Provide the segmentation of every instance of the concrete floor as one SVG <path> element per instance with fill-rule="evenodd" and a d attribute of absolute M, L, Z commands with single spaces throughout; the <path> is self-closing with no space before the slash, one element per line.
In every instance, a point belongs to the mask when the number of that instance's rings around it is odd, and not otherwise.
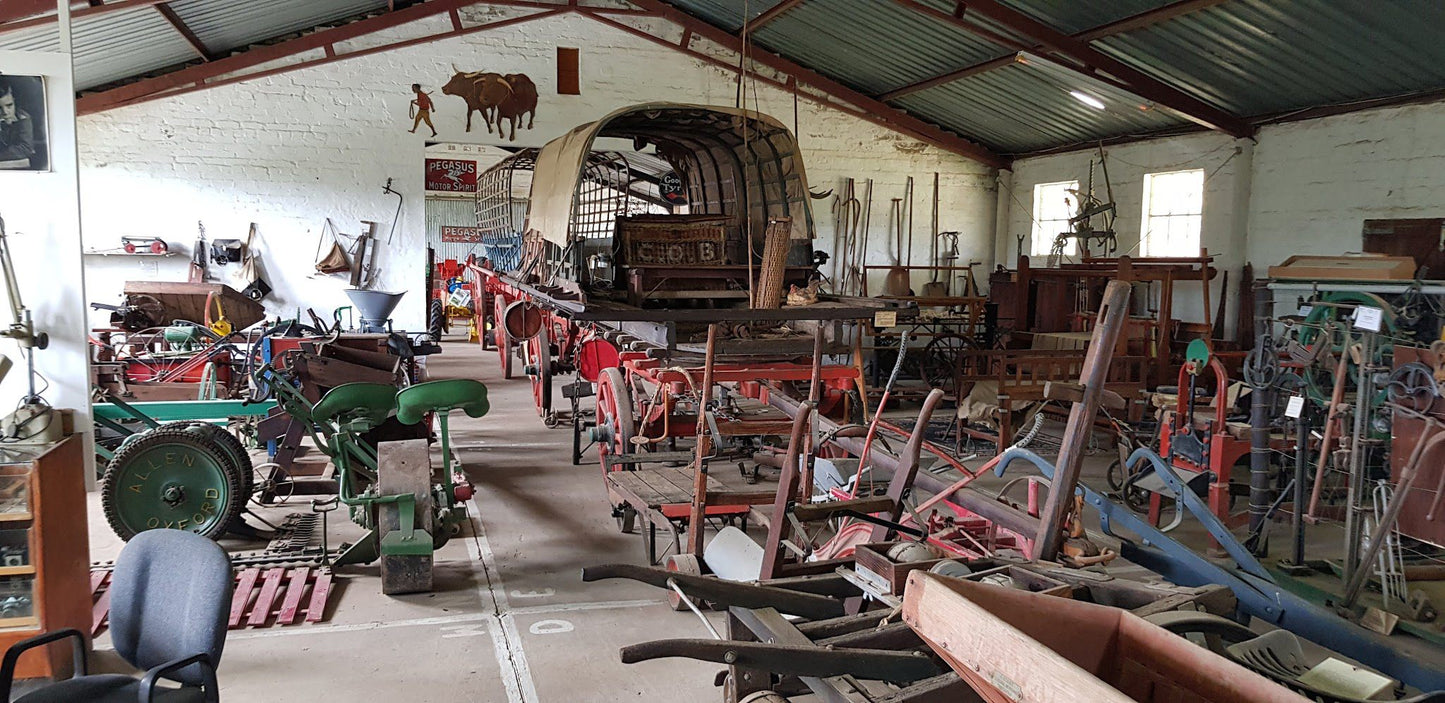
<path fill-rule="evenodd" d="M 530 384 L 525 378 L 501 380 L 495 353 L 461 342 L 447 342 L 444 353 L 429 360 L 431 378 L 472 377 L 487 383 L 493 411 L 481 420 L 453 414 L 452 443 L 478 493 L 469 504 L 470 529 L 437 553 L 434 593 L 399 597 L 381 595 L 375 566 L 342 568 L 332 609 L 325 623 L 231 631 L 220 669 L 222 695 L 226 701 L 371 700 L 515 702 L 654 700 L 708 701 L 721 695 L 710 683 L 720 666 L 679 659 L 624 666 L 618 659 L 618 647 L 654 639 L 708 637 L 695 615 L 670 611 L 659 590 L 628 581 L 580 582 L 582 566 L 614 562 L 645 563 L 640 536 L 619 533 L 604 491 L 601 471 L 591 451 L 581 467 L 570 464 L 570 426 L 547 430 L 533 408 Z M 122 545 L 108 527 L 93 494 L 90 518 L 93 560 L 112 560 Z M 1100 487 L 1113 448 L 1101 447 L 1085 460 L 1084 481 Z M 97 669 L 127 671 L 104 635 L 97 642 Z M 336 512 L 330 530 L 332 547 L 361 533 Z M 1201 549 L 1207 542 L 1200 527 L 1188 520 L 1174 536 Z M 301 497 L 263 513 L 270 521 L 310 507 Z M 1151 579 L 1138 568 L 1118 561 L 1109 568 L 1115 576 Z M 1275 558 L 1287 550 L 1287 526 L 1276 526 Z M 261 549 L 262 543 L 222 542 L 233 551 Z M 1005 480 L 988 475 L 976 484 L 996 491 Z M 1318 528 L 1312 535 L 1311 545 L 1335 541 Z M 1097 531 L 1097 516 L 1087 510 L 1086 525 Z"/>
<path fill-rule="evenodd" d="M 444 353 L 429 360 L 432 378 L 472 377 L 487 383 L 493 411 L 479 420 L 453 414 L 452 441 L 478 494 L 469 505 L 472 530 L 437 553 L 435 593 L 395 597 L 381 595 L 374 566 L 340 569 L 341 591 L 326 623 L 231 631 L 218 673 L 225 701 L 407 701 L 417 703 L 474 702 L 712 700 L 721 695 L 710 683 L 719 666 L 679 659 L 624 666 L 617 657 L 620 646 L 654 639 L 709 636 L 695 615 L 670 611 L 658 590 L 629 581 L 580 582 L 580 569 L 589 564 L 644 561 L 640 536 L 619 533 L 606 498 L 600 467 L 593 461 L 577 467 L 570 464 L 570 426 L 549 431 L 535 414 L 527 379 L 501 380 L 495 354 L 461 342 L 446 344 Z M 89 517 L 94 560 L 113 559 L 120 547 L 95 500 Z M 96 642 L 100 669 L 126 671 L 104 635 Z M 355 534 L 338 511 L 332 521 L 332 542 Z M 309 509 L 299 497 L 267 517 Z M 229 548 L 257 549 L 260 545 L 227 544 Z"/>

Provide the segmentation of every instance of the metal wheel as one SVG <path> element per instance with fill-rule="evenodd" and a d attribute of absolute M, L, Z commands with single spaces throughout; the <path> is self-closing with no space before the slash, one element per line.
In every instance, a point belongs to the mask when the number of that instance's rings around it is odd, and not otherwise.
<path fill-rule="evenodd" d="M 507 303 L 502 295 L 494 296 L 493 332 L 495 345 L 500 355 L 501 369 L 505 380 L 513 377 L 513 352 L 507 331 L 503 321 L 503 314 Z"/>
<path fill-rule="evenodd" d="M 245 509 L 247 502 L 255 491 L 255 472 L 250 453 L 235 435 L 223 428 L 211 423 L 199 421 L 178 421 L 164 424 L 160 428 L 180 428 L 196 433 L 214 442 L 224 449 L 231 460 L 235 471 L 242 477 L 241 488 L 241 499 L 235 502 L 235 516 L 239 516 Z"/>
<path fill-rule="evenodd" d="M 1121 460 L 1115 459 L 1108 468 L 1106 474 L 1107 483 L 1112 490 L 1121 497 L 1126 506 L 1135 512 L 1143 513 L 1148 511 L 1150 496 L 1149 492 L 1131 485 L 1125 490 L 1126 475 Z"/>
<path fill-rule="evenodd" d="M 631 440 L 635 433 L 635 418 L 630 384 L 621 369 L 613 367 L 602 370 L 599 376 L 596 398 L 597 443 L 599 459 L 605 472 L 624 467 L 614 467 L 610 458 L 631 452 Z"/>
<path fill-rule="evenodd" d="M 242 478 L 235 469 L 226 449 L 213 439 L 186 428 L 171 427 L 149 430 L 125 446 L 113 457 L 102 480 L 102 502 L 105 515 L 116 534 L 126 541 L 143 530 L 162 528 L 181 529 L 212 538 L 220 535 L 245 499 L 242 493 Z"/>
<path fill-rule="evenodd" d="M 930 386 L 937 388 L 946 388 L 952 386 L 957 375 L 963 371 L 964 353 L 973 348 L 973 343 L 964 336 L 953 333 L 945 333 L 934 336 L 925 347 L 919 363 L 922 377 Z"/>
<path fill-rule="evenodd" d="M 665 567 L 667 571 L 690 575 L 701 575 L 701 568 L 698 558 L 692 554 L 675 554 L 666 558 Z M 676 591 L 670 588 L 667 591 L 668 601 L 673 610 L 678 611 L 689 610 L 688 605 Z M 699 602 L 695 599 L 691 599 L 695 605 Z"/>

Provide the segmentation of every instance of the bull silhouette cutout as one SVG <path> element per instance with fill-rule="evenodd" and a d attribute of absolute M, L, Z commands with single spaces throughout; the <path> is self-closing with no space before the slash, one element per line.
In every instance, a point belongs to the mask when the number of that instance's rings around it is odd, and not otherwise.
<path fill-rule="evenodd" d="M 514 141 L 518 123 L 526 116 L 525 129 L 532 129 L 538 97 L 536 86 L 526 74 L 509 74 L 505 75 L 489 72 L 463 72 L 458 69 L 442 89 L 443 94 L 461 97 L 467 104 L 467 116 L 466 131 L 471 132 L 473 112 L 480 112 L 490 134 L 495 123 L 499 137 L 503 135 L 503 120 L 507 120 L 510 127 L 509 140 Z"/>

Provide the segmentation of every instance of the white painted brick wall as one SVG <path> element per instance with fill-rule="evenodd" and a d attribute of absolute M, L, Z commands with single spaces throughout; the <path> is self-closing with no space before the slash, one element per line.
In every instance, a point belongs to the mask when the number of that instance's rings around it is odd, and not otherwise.
<path fill-rule="evenodd" d="M 1106 149 L 1109 175 L 1116 205 L 1115 229 L 1118 241 L 1118 255 L 1138 256 L 1143 210 L 1142 184 L 1146 173 L 1202 168 L 1206 176 L 1202 222 L 1201 243 L 1216 258 L 1216 266 L 1229 271 L 1230 290 L 1237 288 L 1244 250 L 1241 234 L 1246 214 L 1248 173 L 1252 146 L 1249 142 L 1211 133 L 1135 143 Z M 997 243 L 999 260 L 1013 268 L 1018 256 L 1017 236 L 1025 236 L 1024 249 L 1027 254 L 1032 223 L 1033 193 L 1035 184 L 1077 179 L 1082 187 L 1087 186 L 1090 160 L 1098 161 L 1097 151 L 1081 151 L 1016 161 L 1009 203 L 1008 231 Z M 1175 316 L 1182 320 L 1203 321 L 1203 292 L 1192 284 L 1178 286 L 1175 298 Z M 1217 311 L 1222 276 L 1212 281 L 1210 313 Z M 1107 200 L 1102 169 L 1095 167 L 1095 195 Z M 1233 323 L 1232 306 L 1225 321 Z M 1135 310 L 1144 310 L 1139 300 L 1135 302 Z"/>
<path fill-rule="evenodd" d="M 243 237 L 249 222 L 259 223 L 259 251 L 276 292 L 267 304 L 271 312 L 291 314 L 310 305 L 320 313 L 345 303 L 341 279 L 308 277 L 318 237 L 327 217 L 354 234 L 363 218 L 389 226 L 396 201 L 380 192 L 388 176 L 407 197 L 394 242 L 381 260 L 380 289 L 419 288 L 424 276 L 422 188 L 423 136 L 408 134 L 409 84 L 419 82 L 433 93 L 439 141 L 503 144 L 481 127 L 480 117 L 468 135 L 461 100 L 439 91 L 454 69 L 528 73 L 538 85 L 540 100 L 534 130 L 518 131 L 516 145 L 538 146 L 579 124 L 636 102 L 665 101 L 733 105 L 735 91 L 733 74 L 574 14 L 552 18 L 229 85 L 84 117 L 79 125 L 85 234 L 89 248 L 112 247 L 121 235 L 156 235 L 188 249 L 201 219 L 211 237 Z M 931 173 L 942 172 L 941 229 L 963 231 L 962 256 L 992 262 L 995 194 L 989 168 L 804 99 L 800 112 L 800 140 L 811 185 L 816 192 L 840 187 L 845 177 L 874 178 L 873 263 L 886 263 L 883 242 L 889 198 L 900 196 L 907 175 L 916 177 L 915 251 L 927 252 Z M 129 278 L 184 278 L 185 260 L 181 256 L 159 264 L 154 274 L 133 260 L 91 260 L 87 278 L 91 300 L 112 300 Z M 581 48 L 582 96 L 556 95 L 554 57 L 557 45 Z M 760 84 L 756 92 L 761 110 L 792 124 L 792 95 Z M 820 249 L 832 247 L 831 200 L 814 200 Z M 399 39 L 447 29 L 446 18 L 435 18 L 390 30 Z M 396 322 L 416 329 L 422 319 L 421 290 L 404 301 Z"/>
<path fill-rule="evenodd" d="M 1254 265 L 1256 278 L 1265 276 L 1268 267 L 1296 254 L 1336 254 L 1361 250 L 1362 221 L 1368 218 L 1445 217 L 1445 102 L 1366 111 L 1339 116 L 1263 127 L 1253 142 L 1215 134 L 1198 134 L 1111 147 L 1106 150 L 1119 214 L 1116 224 L 1121 253 L 1136 253 L 1142 213 L 1142 186 L 1144 173 L 1201 167 L 1206 173 L 1202 243 L 1230 273 L 1230 296 L 1237 292 L 1239 268 L 1247 261 Z M 1076 178 L 1084 183 L 1092 150 L 1016 161 L 1012 190 L 1019 200 L 1011 203 L 1007 230 L 995 241 L 999 259 L 1012 265 L 1017 255 L 1016 236 L 1029 234 L 1033 185 Z M 1185 291 L 1176 309 L 1187 319 L 1200 320 L 1200 305 Z M 1234 323 L 1233 302 L 1227 320 Z"/>
<path fill-rule="evenodd" d="M 1258 267 L 1276 264 L 1293 254 L 1332 254 L 1361 250 L 1363 219 L 1445 217 L 1445 103 L 1437 103 L 1368 111 L 1314 120 L 1270 126 L 1261 131 L 1254 159 L 1253 192 L 1249 218 L 1248 257 Z M 1445 276 L 1445 272 L 1435 272 L 1432 277 Z"/>

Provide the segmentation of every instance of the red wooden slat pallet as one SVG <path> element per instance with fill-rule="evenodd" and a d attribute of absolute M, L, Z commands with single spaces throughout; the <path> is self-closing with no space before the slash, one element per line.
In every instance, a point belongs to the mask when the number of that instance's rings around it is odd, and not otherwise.
<path fill-rule="evenodd" d="M 323 621 L 332 591 L 332 575 L 314 567 L 296 567 L 289 570 L 281 567 L 265 568 L 245 568 L 237 572 L 228 624 L 229 629 L 293 625 L 299 622 L 315 623 Z M 109 612 L 111 568 L 93 570 L 90 576 L 93 606 L 92 636 L 98 635 L 107 625 Z"/>

